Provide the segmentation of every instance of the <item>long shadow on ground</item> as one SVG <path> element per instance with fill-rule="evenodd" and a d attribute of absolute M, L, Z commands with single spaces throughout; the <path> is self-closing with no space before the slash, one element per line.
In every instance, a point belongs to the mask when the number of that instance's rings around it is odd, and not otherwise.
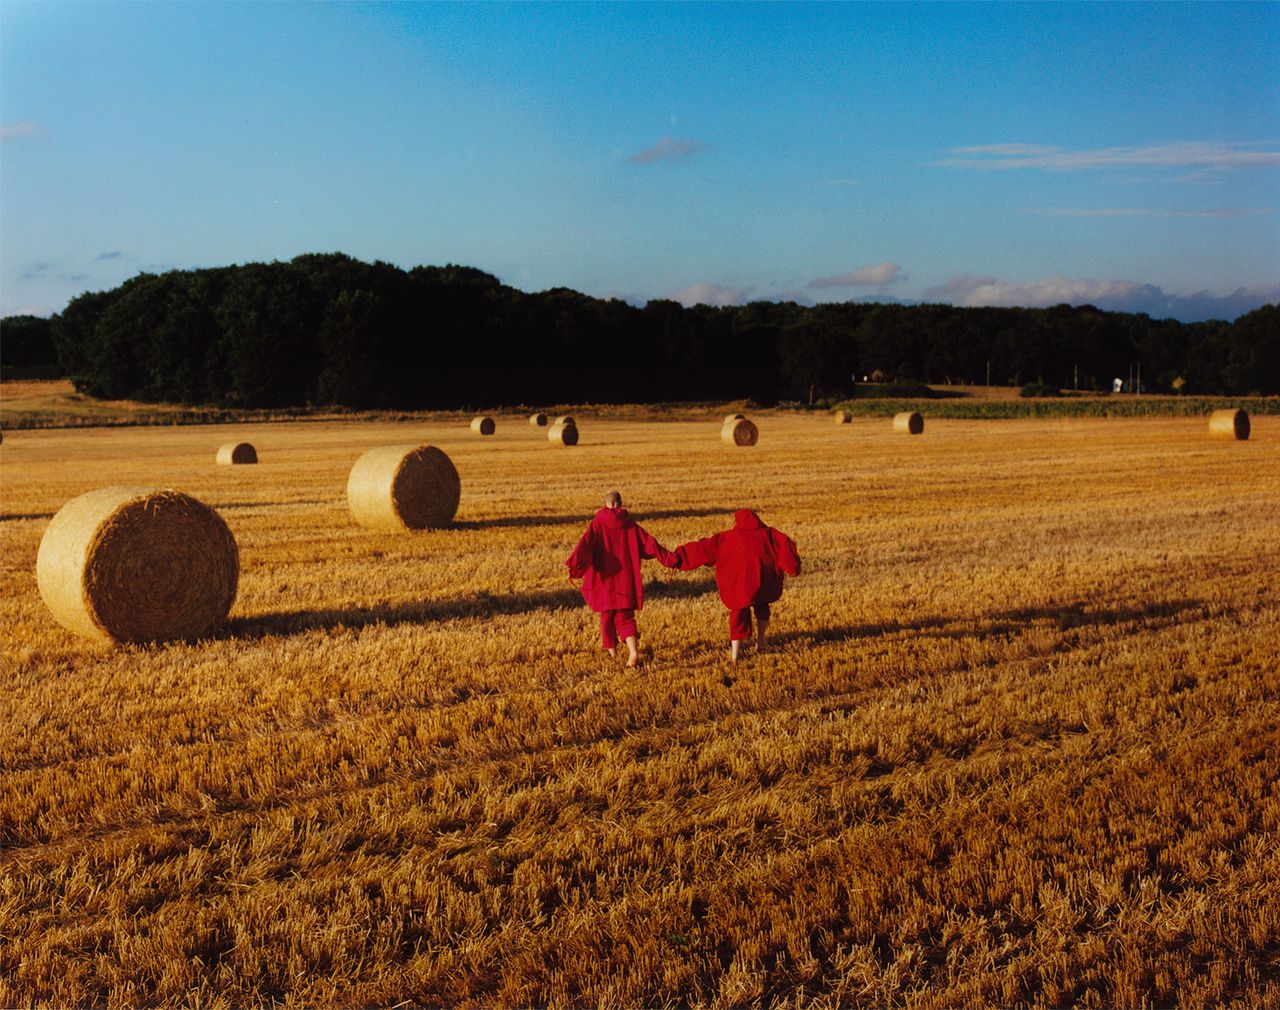
<path fill-rule="evenodd" d="M 230 619 L 220 638 L 256 639 L 274 635 L 291 635 L 319 629 L 357 629 L 373 625 L 423 624 L 461 618 L 480 618 L 548 610 L 576 609 L 585 606 L 579 589 L 567 586 L 563 588 L 496 594 L 480 591 L 446 599 L 357 607 L 287 611 Z M 670 582 L 649 581 L 645 586 L 646 597 L 650 599 L 699 597 L 715 590 L 715 580 L 709 576 Z"/>
<path fill-rule="evenodd" d="M 1144 606 L 1128 606 L 1086 610 L 1086 604 L 1079 601 L 1059 606 L 1021 608 L 980 617 L 931 616 L 908 622 L 887 621 L 878 623 L 834 625 L 813 631 L 781 631 L 769 637 L 774 646 L 794 643 L 809 644 L 925 633 L 932 637 L 962 639 L 1020 634 L 1036 623 L 1050 622 L 1060 630 L 1106 627 L 1129 623 L 1139 624 L 1144 631 L 1166 627 L 1181 621 L 1190 614 L 1203 612 L 1204 604 L 1200 600 L 1185 599 L 1152 603 Z"/>

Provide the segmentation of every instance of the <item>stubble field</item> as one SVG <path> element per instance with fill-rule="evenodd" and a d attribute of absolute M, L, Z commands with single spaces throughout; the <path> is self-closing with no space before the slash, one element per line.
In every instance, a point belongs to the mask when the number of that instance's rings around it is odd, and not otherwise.
<path fill-rule="evenodd" d="M 718 441 L 718 420 L 652 423 L 580 416 L 581 445 L 555 449 L 520 417 L 500 416 L 495 437 L 471 436 L 464 419 L 417 424 L 334 422 L 6 432 L 0 459 L 0 1006 L 1024 1006 L 1280 1006 L 1280 417 L 1257 417 L 1248 443 L 1210 442 L 1203 419 L 928 421 L 922 437 L 895 435 L 883 419 L 836 427 L 824 418 L 762 413 L 759 446 L 732 450 Z M 73 495 L 109 484 L 179 487 L 220 510 L 241 546 L 241 589 L 226 630 L 209 642 L 105 649 L 55 624 L 35 590 L 35 553 L 50 516 Z M 670 548 L 728 526 L 732 509 L 749 506 L 796 539 L 806 568 L 775 608 L 770 649 L 729 665 L 725 615 L 709 573 L 649 569 L 639 671 L 601 653 L 594 619 L 565 580 L 563 560 L 609 488 Z M 357 528 L 345 511 L 346 472 L 366 447 L 422 441 L 444 448 L 462 475 L 462 500 L 454 529 L 396 536 Z M 216 446 L 237 439 L 257 445 L 258 466 L 214 467 Z"/>

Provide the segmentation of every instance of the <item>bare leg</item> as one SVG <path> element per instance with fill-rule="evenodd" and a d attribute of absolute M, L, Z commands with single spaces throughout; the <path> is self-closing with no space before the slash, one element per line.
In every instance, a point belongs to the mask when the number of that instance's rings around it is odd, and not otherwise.
<path fill-rule="evenodd" d="M 613 647 L 605 649 L 611 657 L 616 657 L 617 653 L 616 647 Z"/>
<path fill-rule="evenodd" d="M 739 661 L 740 649 L 742 643 L 738 640 L 731 640 L 731 661 L 735 663 Z"/>
<path fill-rule="evenodd" d="M 757 651 L 763 651 L 765 639 L 766 630 L 769 622 L 767 618 L 761 618 L 757 620 Z"/>
<path fill-rule="evenodd" d="M 627 664 L 628 667 L 636 667 L 639 663 L 638 643 L 636 636 L 629 636 L 625 639 L 629 652 L 629 656 Z"/>

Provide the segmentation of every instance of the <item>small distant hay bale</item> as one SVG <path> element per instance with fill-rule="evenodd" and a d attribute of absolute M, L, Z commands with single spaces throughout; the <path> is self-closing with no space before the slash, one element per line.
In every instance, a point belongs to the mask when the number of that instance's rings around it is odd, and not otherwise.
<path fill-rule="evenodd" d="M 576 426 L 576 421 L 571 415 L 561 415 L 554 418 L 550 421 L 551 426 L 563 425 Z"/>
<path fill-rule="evenodd" d="M 529 416 L 529 422 L 531 426 L 544 427 L 548 425 L 548 419 L 546 413 L 536 412 Z"/>
<path fill-rule="evenodd" d="M 834 424 L 844 424 L 851 423 L 852 419 L 852 414 L 848 411 L 842 409 L 834 412 L 833 417 Z"/>
<path fill-rule="evenodd" d="M 244 442 L 240 443 L 227 443 L 219 448 L 216 455 L 216 464 L 223 465 L 256 464 L 258 459 L 255 447 L 251 443 Z"/>
<path fill-rule="evenodd" d="M 496 427 L 494 419 L 489 416 L 477 416 L 472 421 L 470 426 L 473 433 L 486 436 L 494 434 Z"/>
<path fill-rule="evenodd" d="M 226 523 L 214 510 L 185 493 L 172 490 L 107 487 L 75 497 L 58 511 L 42 537 L 37 556 L 37 581 L 40 594 L 57 621 L 72 631 L 91 638 L 116 642 L 147 642 L 197 638 L 210 633 L 224 621 L 236 597 L 239 569 L 238 545 Z"/>
<path fill-rule="evenodd" d="M 726 444 L 734 446 L 755 446 L 758 440 L 758 429 L 754 423 L 744 417 L 728 417 L 722 426 L 721 437 Z"/>
<path fill-rule="evenodd" d="M 1209 430 L 1211 437 L 1222 439 L 1237 440 L 1247 440 L 1250 434 L 1251 426 L 1247 412 L 1241 409 L 1224 409 L 1212 412 L 1209 419 Z"/>
<path fill-rule="evenodd" d="M 460 497 L 460 478 L 452 462 L 444 452 L 431 445 L 394 445 L 370 449 L 357 460 L 350 471 L 347 489 L 348 506 L 357 524 L 368 528 L 395 532 L 445 527 L 451 524 L 456 513 Z"/>
<path fill-rule="evenodd" d="M 924 418 L 917 412 L 902 412 L 895 415 L 893 419 L 893 428 L 895 432 L 917 435 L 922 433 L 924 425 Z"/>
<path fill-rule="evenodd" d="M 576 445 L 579 440 L 579 433 L 575 422 L 570 416 L 557 421 L 548 428 L 548 439 L 551 444 L 570 446 Z"/>

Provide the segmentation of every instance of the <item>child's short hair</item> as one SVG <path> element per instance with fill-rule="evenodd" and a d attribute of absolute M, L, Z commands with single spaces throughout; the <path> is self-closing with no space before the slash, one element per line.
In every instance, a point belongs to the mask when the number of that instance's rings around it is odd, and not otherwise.
<path fill-rule="evenodd" d="M 614 490 L 606 493 L 604 500 L 606 507 L 611 508 L 618 508 L 622 506 L 622 496 L 618 491 Z"/>

